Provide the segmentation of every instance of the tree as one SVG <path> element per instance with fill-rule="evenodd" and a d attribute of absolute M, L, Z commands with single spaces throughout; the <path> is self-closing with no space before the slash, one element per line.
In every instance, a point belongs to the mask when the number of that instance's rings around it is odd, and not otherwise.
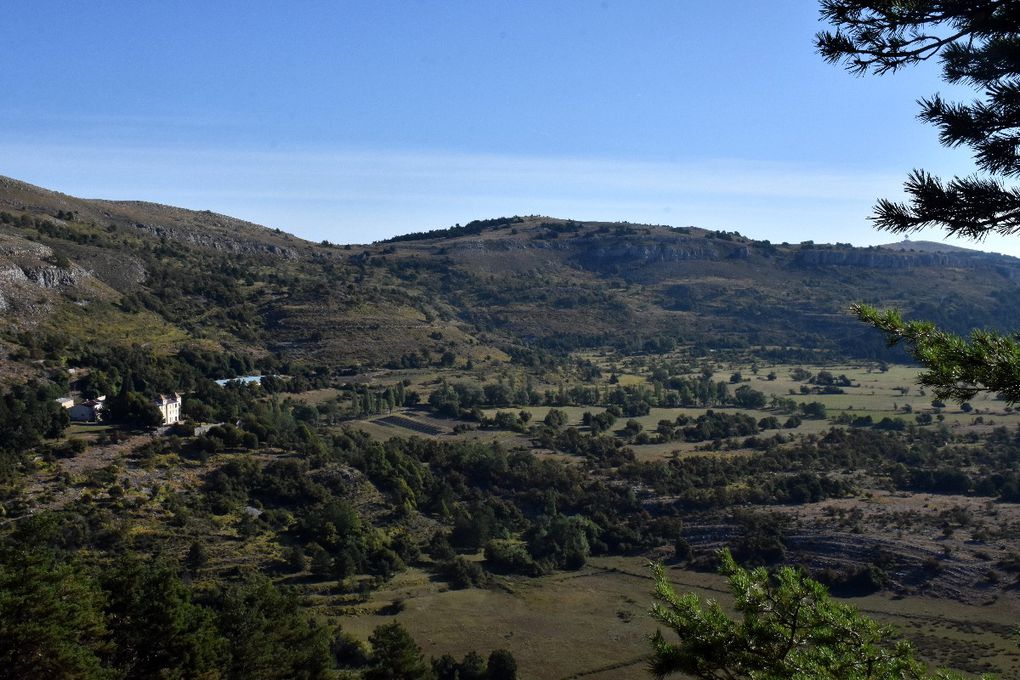
<path fill-rule="evenodd" d="M 68 423 L 67 411 L 53 400 L 59 394 L 53 387 L 33 381 L 24 384 L 12 386 L 9 391 L 0 393 L 0 483 L 12 478 L 19 463 L 23 460 L 30 449 L 40 444 L 43 438 L 53 438 L 61 436 Z"/>
<path fill-rule="evenodd" d="M 766 400 L 765 394 L 752 388 L 747 385 L 742 385 L 735 390 L 733 397 L 734 402 L 739 408 L 754 409 L 760 409 L 765 406 Z"/>
<path fill-rule="evenodd" d="M 169 563 L 158 561 L 150 565 L 129 556 L 121 560 L 114 568 L 104 571 L 101 577 L 105 591 L 109 593 L 106 608 L 113 644 L 112 658 L 115 666 L 124 669 L 128 677 L 152 677 L 177 678 L 213 676 L 222 665 L 222 661 L 227 654 L 227 642 L 216 629 L 214 612 L 192 601 L 191 593 Z"/>
<path fill-rule="evenodd" d="M 374 628 L 369 640 L 372 650 L 373 665 L 362 674 L 366 680 L 430 680 L 433 676 L 423 657 L 421 650 L 407 631 L 397 621 Z"/>
<path fill-rule="evenodd" d="M 208 551 L 204 543 L 196 540 L 191 545 L 185 559 L 185 565 L 190 569 L 194 571 L 199 570 L 207 566 L 209 559 Z"/>
<path fill-rule="evenodd" d="M 163 423 L 163 416 L 153 403 L 153 402 L 140 393 L 132 391 L 123 392 L 109 401 L 109 417 L 116 422 L 122 422 L 135 427 L 144 428 L 155 428 Z"/>
<path fill-rule="evenodd" d="M 764 567 L 749 571 L 738 566 L 728 551 L 721 551 L 721 573 L 728 577 L 736 611 L 742 616 L 738 621 L 729 617 L 716 601 L 701 602 L 695 593 L 678 595 L 668 581 L 661 565 L 654 565 L 656 602 L 651 611 L 653 618 L 677 632 L 679 642 L 669 643 L 660 630 L 651 638 L 654 652 L 648 669 L 659 679 L 678 672 L 706 680 L 750 678 L 776 680 L 783 678 L 913 679 L 957 677 L 946 673 L 929 674 L 909 643 L 896 639 L 891 630 L 860 614 L 854 607 L 832 601 L 824 586 L 791 567 L 783 567 L 772 576 Z"/>
<path fill-rule="evenodd" d="M 292 679 L 311 680 L 328 677 L 331 660 L 329 631 L 304 614 L 297 599 L 292 593 L 279 590 L 264 576 L 248 576 L 241 582 L 228 586 L 222 591 L 214 605 L 218 615 L 218 629 L 227 640 L 230 664 L 225 676 L 232 678 Z"/>
<path fill-rule="evenodd" d="M 559 429 L 565 425 L 568 421 L 568 416 L 564 411 L 554 408 L 549 410 L 544 419 L 544 424 L 554 429 Z"/>
<path fill-rule="evenodd" d="M 486 661 L 476 651 L 470 651 L 465 656 L 462 662 L 459 664 L 458 675 L 458 680 L 485 680 L 487 672 L 486 665 Z"/>
<path fill-rule="evenodd" d="M 103 665 L 102 656 L 109 651 L 108 632 L 103 611 L 103 594 L 93 581 L 68 564 L 61 564 L 48 555 L 13 551 L 0 559 L 0 679 L 35 678 L 111 678 L 117 675 Z"/>
<path fill-rule="evenodd" d="M 487 663 L 487 672 L 489 680 L 517 680 L 517 664 L 515 659 L 510 651 L 503 649 L 492 650 L 489 656 Z"/>
<path fill-rule="evenodd" d="M 887 0 L 821 0 L 821 16 L 836 28 L 816 35 L 817 49 L 829 63 L 842 63 L 855 74 L 892 72 L 938 56 L 944 81 L 966 85 L 982 93 L 981 99 L 969 104 L 947 102 L 937 94 L 921 101 L 921 120 L 938 127 L 943 146 L 967 146 L 973 151 L 980 174 L 944 181 L 922 170 L 913 170 L 904 185 L 910 204 L 879 199 L 872 218 L 877 228 L 897 233 L 910 233 L 933 225 L 945 229 L 949 234 L 980 240 L 990 233 L 1013 235 L 1020 233 L 1020 187 L 1007 185 L 1007 181 L 1020 176 L 1020 64 L 1018 53 L 1020 25 L 1020 0 L 918 0 L 898 2 Z M 901 342 L 928 369 L 920 378 L 921 384 L 932 387 L 939 398 L 968 399 L 982 389 L 997 392 L 1011 404 L 1020 400 L 1020 335 L 974 330 L 968 339 L 941 330 L 926 321 L 904 321 L 896 311 L 881 311 L 866 305 L 854 305 L 852 311 L 863 321 L 883 331 L 891 346 Z"/>
<path fill-rule="evenodd" d="M 292 573 L 303 572 L 307 567 L 307 559 L 304 550 L 298 545 L 292 545 L 285 550 L 285 562 L 287 567 Z"/>

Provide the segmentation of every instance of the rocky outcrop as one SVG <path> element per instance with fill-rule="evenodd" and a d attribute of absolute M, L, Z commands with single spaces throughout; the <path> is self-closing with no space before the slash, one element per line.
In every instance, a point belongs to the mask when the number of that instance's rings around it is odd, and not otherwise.
<path fill-rule="evenodd" d="M 705 239 L 683 238 L 662 238 L 632 239 L 594 236 L 588 237 L 475 239 L 463 240 L 443 247 L 449 252 L 469 252 L 473 251 L 504 252 L 531 250 L 564 251 L 576 263 L 586 268 L 597 269 L 620 264 L 642 264 L 680 262 L 698 260 L 716 260 L 726 258 L 747 258 L 751 251 L 743 244 L 716 245 Z"/>
<path fill-rule="evenodd" d="M 62 262 L 56 260 L 53 250 L 48 246 L 11 234 L 0 234 L 0 311 L 13 312 L 22 321 L 34 318 L 52 302 L 54 294 L 73 289 L 81 293 L 89 289 L 88 283 L 95 280 L 91 272 L 77 264 L 62 258 Z"/>
<path fill-rule="evenodd" d="M 794 264 L 805 266 L 849 266 L 873 268 L 900 269 L 911 267 L 946 266 L 958 266 L 957 261 L 964 259 L 947 253 L 915 253 L 899 252 L 880 249 L 812 249 L 800 250 L 794 257 Z"/>
<path fill-rule="evenodd" d="M 68 256 L 78 265 L 95 277 L 121 293 L 131 292 L 145 281 L 147 274 L 144 264 L 137 258 L 126 253 L 95 248 L 69 248 Z"/>
<path fill-rule="evenodd" d="M 964 250 L 942 252 L 900 251 L 883 248 L 809 248 L 801 250 L 794 255 L 793 262 L 799 266 L 843 266 L 882 269 L 903 269 L 923 267 L 946 268 L 992 268 L 1005 278 L 1014 279 L 1020 274 L 1020 260 L 996 254 Z"/>
<path fill-rule="evenodd" d="M 701 260 L 716 260 L 730 256 L 736 253 L 738 257 L 747 255 L 747 248 L 719 248 L 703 239 L 664 239 L 642 240 L 583 238 L 570 242 L 574 251 L 572 258 L 577 264 L 590 269 L 602 269 L 613 266 L 633 264 L 672 263 Z"/>
<path fill-rule="evenodd" d="M 0 233 L 0 258 L 42 258 L 51 256 L 53 253 L 52 249 L 45 245 L 16 236 Z"/>
<path fill-rule="evenodd" d="M 290 259 L 296 258 L 298 254 L 295 249 L 251 239 L 235 239 L 208 232 L 155 224 L 134 223 L 135 228 L 155 237 L 213 250 L 247 255 L 267 254 Z"/>
<path fill-rule="evenodd" d="M 548 250 L 552 249 L 561 250 L 567 245 L 556 241 L 522 239 L 516 238 L 502 238 L 498 239 L 461 239 L 451 244 L 442 246 L 448 252 L 507 252 L 531 250 Z"/>
<path fill-rule="evenodd" d="M 75 286 L 80 285 L 88 274 L 83 270 L 77 267 L 68 268 L 66 269 L 54 266 L 40 266 L 27 268 L 23 270 L 26 279 L 43 288 L 55 288 Z"/>
<path fill-rule="evenodd" d="M 0 264 L 0 284 L 7 283 L 23 282 L 27 281 L 27 276 L 22 268 L 13 264 Z"/>

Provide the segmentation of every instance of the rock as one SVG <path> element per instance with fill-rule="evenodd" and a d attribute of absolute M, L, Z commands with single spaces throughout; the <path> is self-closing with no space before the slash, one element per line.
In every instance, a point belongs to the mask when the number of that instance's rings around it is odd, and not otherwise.
<path fill-rule="evenodd" d="M 6 282 L 11 283 L 28 281 L 27 277 L 21 267 L 13 265 L 0 266 L 0 283 Z"/>
<path fill-rule="evenodd" d="M 35 267 L 22 268 L 25 278 L 39 286 L 48 289 L 81 285 L 82 281 L 89 276 L 88 272 L 76 266 L 66 269 L 54 266 L 41 266 Z"/>
<path fill-rule="evenodd" d="M 297 258 L 297 251 L 294 249 L 249 239 L 234 239 L 222 236 L 212 232 L 205 232 L 194 229 L 185 229 L 158 224 L 134 223 L 135 228 L 162 239 L 170 240 L 215 250 L 241 254 L 269 254 L 289 259 Z"/>

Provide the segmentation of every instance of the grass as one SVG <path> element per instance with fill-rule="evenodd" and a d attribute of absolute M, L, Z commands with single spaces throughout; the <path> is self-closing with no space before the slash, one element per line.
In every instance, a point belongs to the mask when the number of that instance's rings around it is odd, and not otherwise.
<path fill-rule="evenodd" d="M 322 617 L 343 614 L 342 627 L 365 640 L 375 627 L 395 618 L 406 625 L 429 657 L 448 653 L 461 657 L 472 649 L 483 654 L 494 648 L 509 648 L 518 660 L 522 677 L 563 678 L 646 678 L 647 637 L 655 626 L 646 614 L 652 596 L 644 557 L 599 557 L 579 572 L 563 572 L 536 579 L 501 578 L 498 589 L 452 590 L 417 568 L 400 574 L 363 603 L 353 603 L 326 588 L 308 597 Z M 1003 679 L 1020 679 L 1020 654 L 1012 634 L 1018 620 L 1014 598 L 1008 595 L 976 605 L 918 595 L 902 598 L 880 594 L 849 600 L 867 614 L 895 626 L 916 645 L 923 659 L 971 673 L 990 672 Z M 756 376 L 749 366 L 735 364 L 716 369 L 716 380 L 739 370 L 753 389 L 799 402 L 820 401 L 826 405 L 831 419 L 843 412 L 874 418 L 899 417 L 914 423 L 914 414 L 933 411 L 931 394 L 923 394 L 915 382 L 919 369 L 894 365 L 885 373 L 867 365 L 805 366 L 812 374 L 822 370 L 847 375 L 855 385 L 841 395 L 800 394 L 800 384 L 788 375 L 793 366 L 761 366 Z M 1020 413 L 1006 413 L 1004 403 L 985 396 L 973 400 L 974 412 L 966 413 L 952 403 L 942 410 L 947 425 L 965 431 L 1020 423 Z M 670 573 L 679 590 L 695 590 L 706 596 L 727 599 L 723 580 L 715 575 L 674 570 Z M 662 459 L 674 454 L 691 455 L 701 443 L 670 442 L 632 447 L 640 460 Z M 659 420 L 704 414 L 704 408 L 657 408 L 637 419 L 647 431 L 653 431 Z M 527 446 L 529 437 L 513 433 L 486 430 L 461 433 L 458 438 Z M 354 424 L 381 439 L 410 434 L 400 428 L 382 426 L 368 418 Z M 822 432 L 832 425 L 829 420 L 806 420 L 796 429 L 765 432 L 804 435 Z M 533 424 L 540 422 L 551 409 L 545 405 L 485 410 L 489 417 L 499 410 L 531 412 Z M 601 406 L 563 407 L 571 425 L 579 425 L 584 411 L 601 412 Z M 384 608 L 398 598 L 406 604 L 394 617 Z M 787 415 L 756 410 L 744 412 L 756 419 L 774 414 L 783 422 Z M 637 370 L 618 373 L 632 383 L 645 379 Z M 423 383 L 443 375 L 429 371 L 413 376 Z M 740 450 L 699 455 L 747 455 L 751 452 Z M 431 418 L 413 410 L 410 416 L 427 422 Z M 397 373 L 372 377 L 383 384 Z M 775 381 L 765 379 L 771 369 L 778 373 Z M 972 424 L 978 415 L 984 417 L 985 425 Z M 620 418 L 615 427 L 622 427 L 628 418 Z M 451 428 L 457 421 L 440 421 Z M 732 414 L 739 409 L 718 409 Z M 902 412 L 908 404 L 914 413 Z"/>
<path fill-rule="evenodd" d="M 365 640 L 375 627 L 395 619 L 408 628 L 429 658 L 449 653 L 459 657 L 472 650 L 484 654 L 494 648 L 510 648 L 518 662 L 522 678 L 616 678 L 623 680 L 648 679 L 645 663 L 649 650 L 647 636 L 655 632 L 655 624 L 646 613 L 652 601 L 647 559 L 637 557 L 595 557 L 579 572 L 562 572 L 535 579 L 509 578 L 500 589 L 449 590 L 418 569 L 397 576 L 360 608 L 361 615 L 343 619 L 344 629 Z M 1016 612 L 1005 604 L 978 606 L 920 597 L 899 600 L 882 594 L 847 600 L 867 614 L 895 627 L 916 645 L 923 658 L 937 665 L 944 664 L 970 672 L 992 671 L 1003 680 L 1020 678 L 1020 652 L 1009 636 L 1016 623 Z M 706 597 L 730 601 L 724 578 L 711 574 L 672 569 L 667 572 L 679 592 L 694 591 Z M 393 617 L 378 612 L 396 599 L 404 600 L 405 609 Z"/>
<path fill-rule="evenodd" d="M 350 407 L 349 392 L 342 390 L 331 388 L 323 388 L 311 390 L 295 395 L 291 395 L 290 398 L 308 405 L 317 405 L 325 403 L 335 399 L 339 396 L 343 396 L 342 407 Z"/>
<path fill-rule="evenodd" d="M 117 429 L 116 427 L 108 424 L 98 423 L 83 423 L 75 422 L 70 424 L 64 433 L 64 438 L 68 439 L 85 435 L 95 435 Z"/>
<path fill-rule="evenodd" d="M 647 653 L 646 636 L 654 630 L 649 619 L 643 615 L 649 604 L 650 581 L 634 560 L 635 575 L 608 571 L 612 564 L 595 562 L 592 567 L 576 572 L 561 573 L 537 579 L 508 579 L 508 590 L 445 590 L 445 584 L 434 583 L 418 570 L 397 577 L 387 588 L 374 594 L 366 608 L 373 612 L 397 598 L 405 598 L 406 609 L 395 617 L 409 629 L 429 657 L 449 653 L 459 657 L 473 649 L 484 654 L 493 648 L 509 648 L 518 660 L 521 677 L 565 678 L 581 672 L 613 667 L 617 678 L 644 678 L 643 655 Z M 345 629 L 365 639 L 374 627 L 394 618 L 372 614 L 343 621 Z M 617 615 L 622 610 L 632 615 L 628 621 Z"/>
<path fill-rule="evenodd" d="M 920 369 L 908 366 L 891 366 L 884 372 L 869 364 L 805 365 L 800 367 L 814 374 L 824 369 L 836 376 L 846 375 L 855 386 L 844 388 L 845 394 L 800 394 L 800 387 L 810 383 L 794 381 L 790 375 L 795 365 L 761 365 L 755 375 L 749 362 L 716 366 L 714 379 L 724 379 L 734 372 L 740 372 L 744 377 L 743 383 L 770 396 L 791 399 L 797 403 L 818 401 L 825 405 L 828 412 L 828 420 L 805 420 L 795 429 L 766 430 L 761 436 L 771 436 L 775 434 L 803 436 L 822 434 L 832 426 L 832 420 L 844 412 L 853 417 L 870 416 L 875 423 L 884 418 L 901 418 L 909 424 L 916 422 L 915 416 L 922 413 L 942 414 L 946 425 L 956 430 L 981 432 L 1000 425 L 1012 427 L 1020 426 L 1020 412 L 1006 412 L 1006 404 L 989 395 L 980 395 L 972 401 L 974 412 L 964 413 L 957 404 L 949 404 L 938 412 L 932 405 L 933 396 L 915 384 Z M 432 369 L 425 371 L 396 371 L 374 376 L 378 384 L 387 384 L 408 376 L 416 388 L 430 386 L 446 374 L 454 381 L 470 378 L 455 368 L 445 371 Z M 648 461 L 666 458 L 677 452 L 681 455 L 690 455 L 705 444 L 676 441 L 631 446 L 639 460 Z M 454 438 L 467 441 L 498 441 L 507 446 L 530 446 L 528 435 L 489 430 L 437 435 L 444 439 Z M 700 407 L 652 408 L 648 415 L 632 418 L 642 425 L 644 431 L 654 433 L 660 419 L 674 421 L 680 414 L 695 419 L 708 409 Z M 396 436 L 405 436 L 410 432 L 372 422 L 375 416 L 352 423 L 374 437 L 383 440 Z M 552 408 L 547 406 L 509 406 L 482 410 L 490 419 L 499 411 L 531 413 L 530 425 L 540 424 Z M 566 413 L 569 426 L 581 427 L 584 412 L 600 413 L 605 408 L 601 406 L 564 406 L 555 408 Z M 789 415 L 764 409 L 752 410 L 716 406 L 715 410 L 731 413 L 745 413 L 756 420 L 773 414 L 784 424 Z M 321 403 L 336 394 L 331 390 L 316 390 L 297 397 L 309 403 Z M 638 372 L 619 373 L 621 382 L 637 385 L 646 379 Z M 452 428 L 458 421 L 442 420 L 437 422 L 441 427 Z M 630 418 L 618 418 L 614 429 L 619 431 Z M 426 421 L 431 419 L 415 411 L 411 416 Z M 774 370 L 777 379 L 769 381 L 766 376 Z M 979 416 L 983 422 L 974 422 Z M 907 388 L 906 394 L 899 388 Z"/>
<path fill-rule="evenodd" d="M 169 354 L 189 340 L 189 336 L 182 330 L 165 322 L 156 315 L 146 311 L 128 314 L 111 304 L 94 301 L 87 310 L 74 305 L 62 305 L 47 322 L 47 326 L 65 337 L 84 338 L 93 343 L 117 347 L 138 346 L 146 347 L 159 356 Z"/>

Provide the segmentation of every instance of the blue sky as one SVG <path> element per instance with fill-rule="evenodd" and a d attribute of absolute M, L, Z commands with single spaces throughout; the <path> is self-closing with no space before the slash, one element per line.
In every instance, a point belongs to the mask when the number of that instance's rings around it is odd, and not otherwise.
<path fill-rule="evenodd" d="M 907 172 L 916 166 L 947 174 L 972 171 L 967 153 L 939 148 L 935 130 L 916 122 L 916 99 L 942 90 L 934 65 L 882 78 L 857 78 L 822 62 L 812 49 L 818 6 L 813 0 L 651 1 L 292 2 L 34 2 L 6 6 L 0 34 L 5 55 L 0 75 L 0 173 L 78 196 L 149 200 L 231 214 L 318 240 L 362 242 L 499 215 L 530 214 L 727 229 L 775 241 L 889 242 L 894 237 L 872 231 L 866 219 L 877 196 L 895 197 Z M 987 242 L 983 247 L 1020 255 L 1020 239 Z"/>

